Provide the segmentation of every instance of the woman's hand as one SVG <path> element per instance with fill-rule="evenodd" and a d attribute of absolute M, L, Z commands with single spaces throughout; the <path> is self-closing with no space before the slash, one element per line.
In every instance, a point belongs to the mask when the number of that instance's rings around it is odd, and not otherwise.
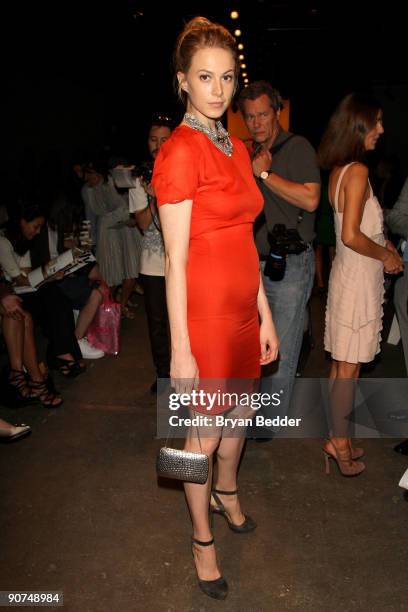
<path fill-rule="evenodd" d="M 78 246 L 78 242 L 79 242 L 74 236 L 70 236 L 66 238 L 65 237 L 63 243 L 64 249 L 69 250 L 73 249 Z"/>
<path fill-rule="evenodd" d="M 140 178 L 140 183 L 144 190 L 145 190 L 146 194 L 153 198 L 155 197 L 155 193 L 153 188 L 152 183 L 148 183 L 142 178 Z"/>
<path fill-rule="evenodd" d="M 199 372 L 196 360 L 190 351 L 185 350 L 180 352 L 174 351 L 172 352 L 172 356 L 170 369 L 171 385 L 177 393 L 191 393 L 192 390 L 197 388 L 199 380 Z"/>
<path fill-rule="evenodd" d="M 383 261 L 384 268 L 384 272 L 390 274 L 396 274 L 400 273 L 403 269 L 404 263 L 402 258 L 395 247 L 391 242 L 387 240 L 385 244 L 385 247 L 387 251 L 386 257 Z"/>
<path fill-rule="evenodd" d="M 137 226 L 137 224 L 136 219 L 131 215 L 130 214 L 129 219 L 126 224 L 128 226 L 126 227 L 133 228 Z"/>
<path fill-rule="evenodd" d="M 63 279 L 65 275 L 65 271 L 61 270 L 49 276 L 45 279 L 45 282 L 50 282 L 59 281 Z"/>
<path fill-rule="evenodd" d="M 261 322 L 260 329 L 260 346 L 261 350 L 260 363 L 262 365 L 267 365 L 278 358 L 279 348 L 279 340 L 277 336 L 275 326 L 271 317 L 267 317 Z"/>
<path fill-rule="evenodd" d="M 388 240 L 386 240 L 385 243 L 385 248 L 390 251 L 399 255 L 399 253 L 398 251 L 392 242 Z"/>
<path fill-rule="evenodd" d="M 23 320 L 26 314 L 22 308 L 22 300 L 18 296 L 14 294 L 10 294 L 2 298 L 0 305 L 3 309 L 3 314 L 15 320 Z"/>
<path fill-rule="evenodd" d="M 16 286 L 30 286 L 30 284 L 29 280 L 27 276 L 27 273 L 24 269 L 22 273 L 17 277 L 13 279 L 13 284 Z"/>

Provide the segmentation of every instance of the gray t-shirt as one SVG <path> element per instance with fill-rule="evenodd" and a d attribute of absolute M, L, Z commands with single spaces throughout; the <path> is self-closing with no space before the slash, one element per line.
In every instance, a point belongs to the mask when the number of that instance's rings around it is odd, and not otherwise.
<path fill-rule="evenodd" d="M 320 174 L 315 151 L 309 142 L 302 136 L 295 135 L 273 155 L 271 171 L 285 179 L 299 183 L 320 183 Z M 264 211 L 255 222 L 255 239 L 257 248 L 260 255 L 267 255 L 269 251 L 269 243 L 267 239 L 267 233 L 271 231 L 275 224 L 285 224 L 287 228 L 296 228 L 300 209 L 280 197 L 271 191 L 262 179 L 257 179 L 258 184 L 264 196 Z M 315 236 L 314 227 L 315 214 L 303 210 L 303 217 L 298 226 L 299 233 L 304 241 L 311 242 Z M 273 148 L 287 139 L 290 134 L 281 128 L 273 144 Z"/>

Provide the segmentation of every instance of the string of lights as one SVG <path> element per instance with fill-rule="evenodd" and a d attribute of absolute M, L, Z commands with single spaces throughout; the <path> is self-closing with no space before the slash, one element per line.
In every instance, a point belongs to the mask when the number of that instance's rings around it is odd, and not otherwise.
<path fill-rule="evenodd" d="M 236 39 L 239 39 L 238 45 L 237 45 L 240 52 L 238 58 L 241 63 L 240 66 L 242 71 L 241 76 L 245 87 L 249 84 L 249 79 L 247 66 L 246 59 L 244 51 L 244 45 L 242 41 L 242 31 L 237 21 L 239 18 L 239 12 L 236 10 L 232 10 L 230 13 L 230 17 L 233 22 L 237 22 L 236 24 L 234 23 L 232 27 L 233 33 Z"/>

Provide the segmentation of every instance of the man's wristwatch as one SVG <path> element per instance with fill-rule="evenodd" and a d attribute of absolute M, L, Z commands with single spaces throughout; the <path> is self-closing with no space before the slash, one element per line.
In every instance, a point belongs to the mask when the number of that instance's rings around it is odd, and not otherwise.
<path fill-rule="evenodd" d="M 266 180 L 271 173 L 272 172 L 266 171 L 262 171 L 259 176 L 261 179 Z"/>

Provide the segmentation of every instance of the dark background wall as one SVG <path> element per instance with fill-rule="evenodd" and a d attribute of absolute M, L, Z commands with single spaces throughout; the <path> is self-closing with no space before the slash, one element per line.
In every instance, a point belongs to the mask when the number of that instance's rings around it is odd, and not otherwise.
<path fill-rule="evenodd" d="M 175 39 L 184 22 L 196 14 L 202 14 L 231 28 L 236 24 L 229 19 L 230 9 L 238 9 L 250 79 L 267 78 L 291 100 L 291 128 L 304 134 L 317 145 L 328 116 L 341 97 L 349 91 L 367 89 L 376 93 L 384 105 L 386 133 L 378 154 L 396 155 L 402 176 L 408 175 L 407 128 L 408 77 L 404 62 L 404 20 L 397 2 L 383 3 L 380 9 L 362 2 L 270 2 L 259 0 L 234 4 L 215 2 L 180 2 L 166 6 L 134 0 L 112 0 L 103 4 L 91 1 L 61 0 L 54 4 L 22 2 L 8 8 L 2 17 L 6 33 L 3 52 L 2 171 L 2 180 L 11 182 L 33 181 L 40 171 L 51 177 L 65 171 L 74 151 L 79 148 L 96 149 L 143 158 L 147 124 L 153 111 L 170 112 L 179 117 L 182 111 L 172 91 L 171 55 Z"/>

